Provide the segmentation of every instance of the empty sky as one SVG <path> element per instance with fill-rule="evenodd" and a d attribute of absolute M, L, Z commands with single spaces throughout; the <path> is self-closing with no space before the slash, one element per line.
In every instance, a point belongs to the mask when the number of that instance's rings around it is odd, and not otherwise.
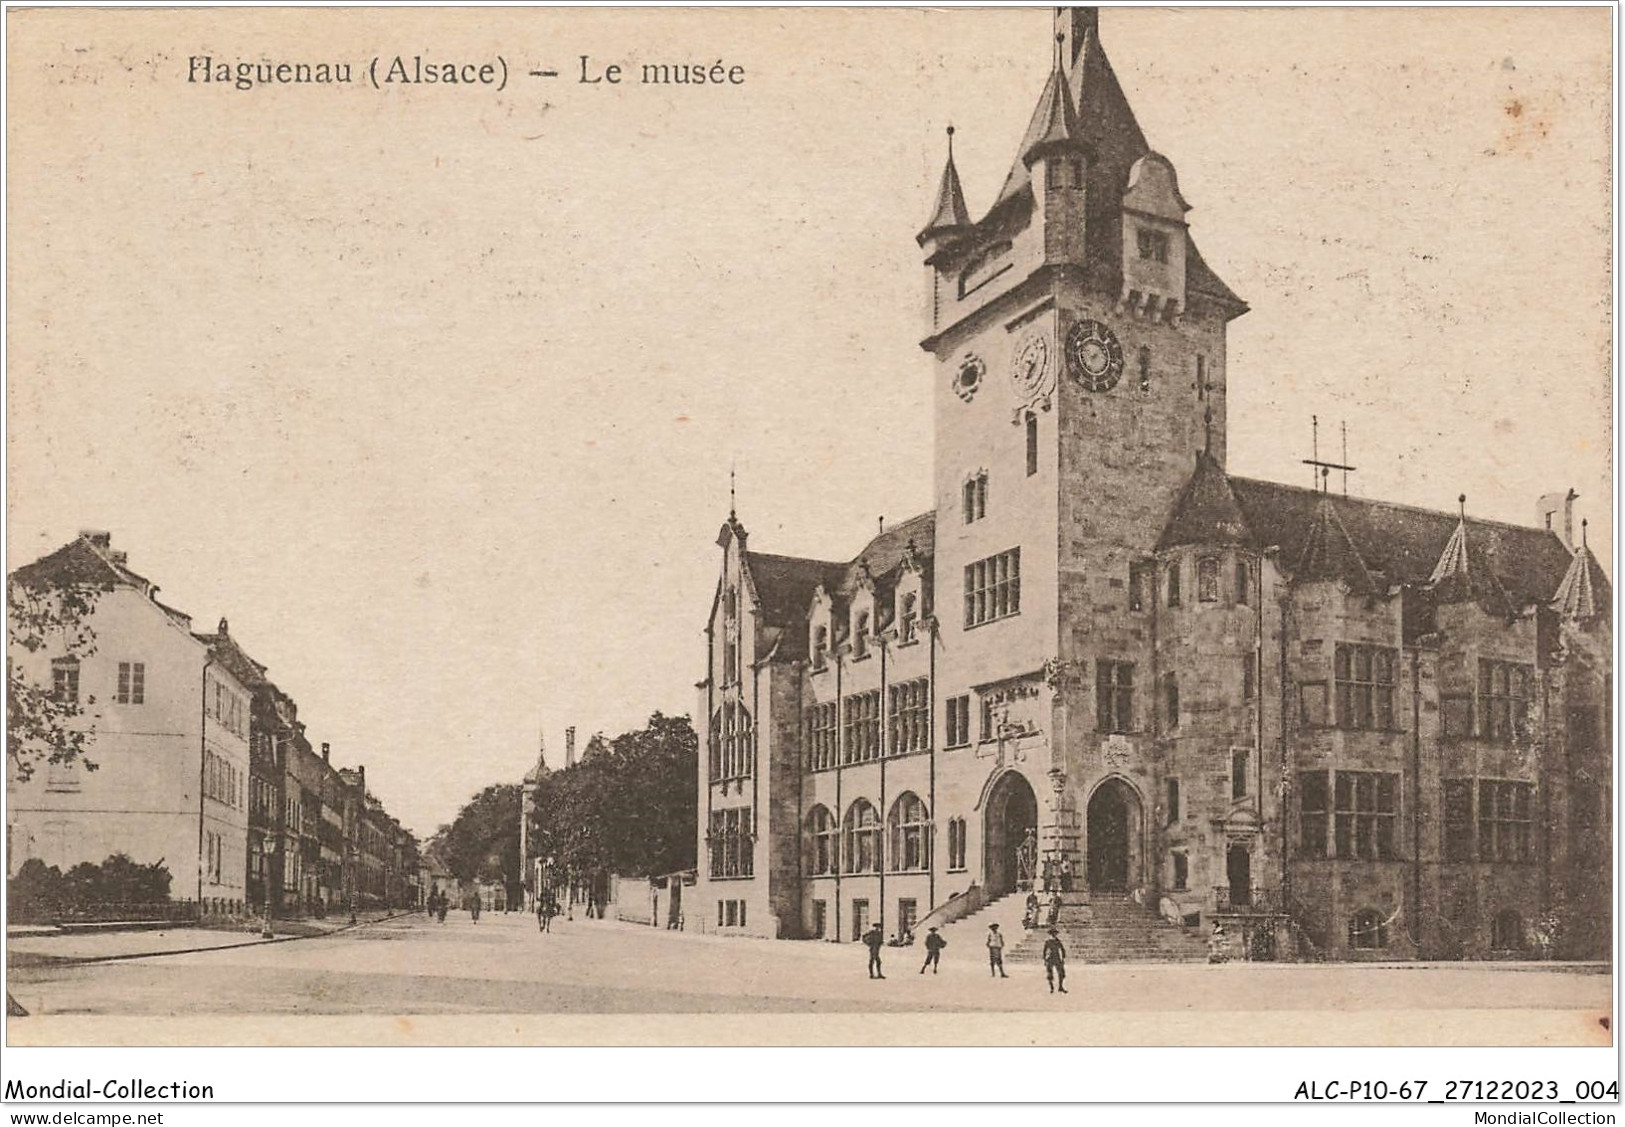
<path fill-rule="evenodd" d="M 732 461 L 738 466 L 740 515 L 761 550 L 849 558 L 876 525 L 929 507 L 931 460 L 922 270 L 913 236 L 928 214 L 949 121 L 972 212 L 987 208 L 1002 179 L 1050 64 L 1049 8 L 985 10 L 417 10 L 9 11 L 8 259 L 9 568 L 97 526 L 204 629 L 223 614 L 342 764 L 362 763 L 389 808 L 426 835 L 486 783 L 518 779 L 544 730 L 556 766 L 566 724 L 611 734 L 692 705 Z M 1103 41 L 1151 144 L 1174 161 L 1204 257 L 1253 308 L 1230 330 L 1230 469 L 1306 485 L 1312 413 L 1326 438 L 1346 418 L 1357 493 L 1411 503 L 1530 523 L 1537 494 L 1573 486 L 1611 569 L 1609 10 L 1170 10 L 1106 9 Z M 238 89 L 185 82 L 189 57 L 352 63 L 353 85 Z M 509 88 L 370 87 L 365 64 L 396 55 L 509 63 Z M 637 84 L 638 63 L 720 60 L 745 67 L 744 86 L 661 89 Z M 622 86 L 578 84 L 580 55 L 629 68 Z"/>

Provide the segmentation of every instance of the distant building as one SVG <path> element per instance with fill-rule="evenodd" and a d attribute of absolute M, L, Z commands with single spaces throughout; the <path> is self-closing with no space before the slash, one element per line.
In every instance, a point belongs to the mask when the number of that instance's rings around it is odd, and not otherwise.
<path fill-rule="evenodd" d="M 1095 8 L 1061 10 L 1055 63 L 997 201 L 973 221 L 950 153 L 924 232 L 935 445 L 935 510 L 885 529 L 852 559 L 794 558 L 754 551 L 736 514 L 724 522 L 700 700 L 699 881 L 684 907 L 690 928 L 852 941 L 872 922 L 910 931 L 930 912 L 1069 882 L 1079 897 L 1132 899 L 1173 919 L 1231 920 L 1254 958 L 1288 944 L 1339 958 L 1483 956 L 1546 944 L 1567 954 L 1605 956 L 1611 932 L 1611 587 L 1583 540 L 1572 542 L 1571 494 L 1541 500 L 1539 529 L 1420 509 L 1234 476 L 1227 472 L 1227 324 L 1248 310 L 1197 251 L 1173 164 L 1150 148 L 1103 53 Z"/>
<path fill-rule="evenodd" d="M 13 581 L 47 588 L 81 582 L 105 587 L 87 621 L 94 636 L 94 652 L 74 661 L 48 649 L 33 653 L 13 646 L 9 656 L 34 679 L 80 699 L 96 729 L 85 758 L 96 765 L 41 765 L 29 782 L 8 778 L 8 856 L 11 873 L 30 857 L 64 869 L 121 851 L 139 863 L 163 862 L 172 876 L 171 898 L 197 901 L 208 914 L 244 911 L 248 812 L 250 692 L 233 670 L 215 659 L 208 645 L 191 632 L 191 617 L 156 600 L 157 587 L 131 569 L 106 532 L 87 532 L 57 551 L 14 572 Z"/>
<path fill-rule="evenodd" d="M 172 875 L 171 899 L 200 901 L 205 914 L 263 914 L 269 893 L 273 915 L 321 914 L 355 898 L 358 908 L 408 907 L 420 899 L 416 840 L 365 789 L 365 770 L 334 770 L 326 743 L 318 755 L 309 742 L 295 702 L 265 676 L 266 668 L 245 651 L 222 617 L 214 633 L 192 632 L 190 615 L 159 603 L 153 583 L 132 571 L 105 532 L 91 532 L 13 574 L 12 581 L 49 589 L 77 583 L 102 587 L 88 622 L 94 650 L 74 661 L 60 651 L 12 648 L 11 658 L 35 681 L 79 698 L 95 731 L 86 758 L 98 768 L 41 764 L 31 781 L 8 778 L 8 863 L 12 872 L 31 856 L 63 869 L 122 851 L 143 864 L 162 860 Z"/>

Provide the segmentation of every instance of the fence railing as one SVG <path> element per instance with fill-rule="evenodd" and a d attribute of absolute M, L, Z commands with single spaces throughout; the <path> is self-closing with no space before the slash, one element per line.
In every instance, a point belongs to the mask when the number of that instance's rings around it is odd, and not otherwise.
<path fill-rule="evenodd" d="M 194 900 L 158 902 L 111 902 L 95 904 L 64 904 L 53 902 L 12 903 L 8 905 L 8 923 L 30 925 L 89 924 L 139 922 L 195 923 L 200 919 L 199 905 Z"/>

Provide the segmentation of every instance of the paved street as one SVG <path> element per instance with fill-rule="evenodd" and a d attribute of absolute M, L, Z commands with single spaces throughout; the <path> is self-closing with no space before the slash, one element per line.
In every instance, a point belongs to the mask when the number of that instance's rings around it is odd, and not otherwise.
<path fill-rule="evenodd" d="M 1207 1012 L 1321 1010 L 1534 1010 L 1609 1013 L 1611 978 L 1595 969 L 1514 964 L 1316 966 L 1298 965 L 1072 966 L 1066 996 L 1048 994 L 1040 967 L 1012 966 L 1009 980 L 989 980 L 981 950 L 950 946 L 940 976 L 918 975 L 922 951 L 887 949 L 884 981 L 868 980 L 861 946 L 763 941 L 672 933 L 602 921 L 556 922 L 553 934 L 538 935 L 533 917 L 488 914 L 476 925 L 463 913 L 440 925 L 415 915 L 316 938 L 94 963 L 41 962 L 40 955 L 95 955 L 86 942 L 55 938 L 13 940 L 9 989 L 35 1015 L 426 1014 L 816 1013 L 973 1011 Z"/>

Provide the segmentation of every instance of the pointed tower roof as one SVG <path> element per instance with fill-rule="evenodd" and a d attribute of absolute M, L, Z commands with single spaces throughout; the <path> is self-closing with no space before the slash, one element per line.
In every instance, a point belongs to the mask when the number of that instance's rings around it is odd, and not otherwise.
<path fill-rule="evenodd" d="M 950 125 L 946 129 L 948 140 L 948 154 L 936 197 L 936 203 L 932 216 L 917 237 L 917 241 L 922 245 L 935 236 L 957 232 L 970 226 L 971 222 L 962 187 L 953 156 L 953 143 L 954 127 Z"/>
<path fill-rule="evenodd" d="M 1381 589 L 1337 511 L 1336 504 L 1330 494 L 1323 494 L 1305 538 L 1293 575 L 1296 580 L 1337 580 L 1347 585 L 1351 590 L 1361 594 L 1374 595 Z"/>
<path fill-rule="evenodd" d="M 1158 552 L 1183 545 L 1219 546 L 1245 544 L 1251 539 L 1247 521 L 1226 474 L 1208 449 L 1197 454 L 1195 470 L 1179 496 L 1157 545 Z"/>
<path fill-rule="evenodd" d="M 1571 564 L 1553 598 L 1552 607 L 1566 620 L 1585 623 L 1607 615 L 1611 607 L 1611 586 L 1586 541 L 1586 522 L 1582 520 L 1582 543 L 1575 551 Z"/>
<path fill-rule="evenodd" d="M 522 781 L 526 785 L 534 785 L 548 777 L 551 772 L 545 761 L 545 735 L 540 735 L 538 742 L 538 754 L 536 763 L 530 771 L 526 773 Z"/>
<path fill-rule="evenodd" d="M 1443 549 L 1428 582 L 1437 600 L 1444 604 L 1475 601 L 1487 612 L 1498 616 L 1511 617 L 1514 609 L 1512 600 L 1495 574 L 1487 555 L 1475 548 L 1469 535 L 1463 494 L 1458 499 L 1460 509 L 1457 525 Z"/>
<path fill-rule="evenodd" d="M 1063 56 L 1059 82 L 1053 70 L 992 210 L 1021 195 L 1030 183 L 1028 154 L 1058 125 L 1075 141 L 1087 144 L 1103 154 L 1110 154 L 1114 170 L 1107 179 L 1126 183 L 1128 167 L 1150 149 L 1100 43 L 1096 8 L 1063 9 L 1057 14 L 1069 42 Z M 1066 93 L 1067 110 L 1058 105 L 1053 94 Z"/>
<path fill-rule="evenodd" d="M 1029 168 L 1048 151 L 1077 143 L 1081 137 L 1077 111 L 1073 102 L 1062 55 L 1063 36 L 1058 35 L 1055 62 L 1025 135 L 1021 156 L 1022 162 Z"/>

